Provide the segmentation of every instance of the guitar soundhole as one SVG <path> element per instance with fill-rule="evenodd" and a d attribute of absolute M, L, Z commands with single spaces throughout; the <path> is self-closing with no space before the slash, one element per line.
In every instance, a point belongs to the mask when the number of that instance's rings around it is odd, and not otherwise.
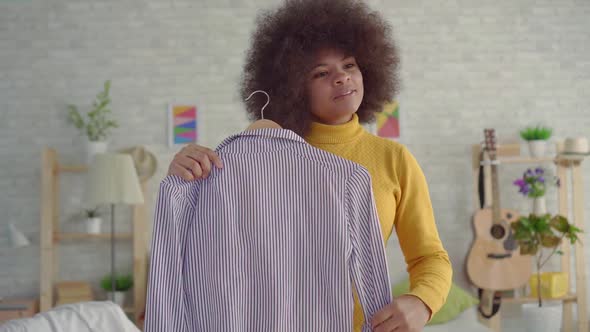
<path fill-rule="evenodd" d="M 500 225 L 493 225 L 491 229 L 491 235 L 496 239 L 502 239 L 505 235 L 506 233 L 504 227 L 503 227 Z"/>

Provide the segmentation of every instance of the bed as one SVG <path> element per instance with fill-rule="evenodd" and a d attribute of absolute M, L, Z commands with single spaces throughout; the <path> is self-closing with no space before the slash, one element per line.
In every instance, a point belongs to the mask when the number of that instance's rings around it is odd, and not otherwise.
<path fill-rule="evenodd" d="M 65 304 L 37 314 L 30 318 L 15 319 L 7 322 L 0 326 L 0 332 L 110 332 L 114 331 L 121 332 L 141 332 L 127 317 L 120 306 L 110 301 L 92 301 L 72 304 Z"/>

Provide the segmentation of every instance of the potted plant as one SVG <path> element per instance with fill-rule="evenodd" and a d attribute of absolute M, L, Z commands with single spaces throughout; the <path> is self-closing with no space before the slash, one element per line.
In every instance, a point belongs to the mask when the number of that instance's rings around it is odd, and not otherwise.
<path fill-rule="evenodd" d="M 546 213 L 545 193 L 548 185 L 560 186 L 560 181 L 558 177 L 549 175 L 549 172 L 543 168 L 537 166 L 534 170 L 530 168 L 525 171 L 522 177 L 515 180 L 513 184 L 519 188 L 519 192 L 525 196 L 533 199 L 533 206 L 532 210 L 534 214 L 541 215 Z"/>
<path fill-rule="evenodd" d="M 132 275 L 128 274 L 123 275 L 115 275 L 115 283 L 114 302 L 120 306 L 124 306 L 126 294 L 127 291 L 132 288 L 133 284 L 133 280 Z M 113 299 L 112 284 L 111 275 L 107 275 L 102 278 L 101 283 L 101 288 L 106 291 L 107 295 L 107 299 Z"/>
<path fill-rule="evenodd" d="M 535 256 L 536 270 L 536 292 L 538 299 L 538 306 L 542 307 L 541 275 L 541 271 L 544 266 L 554 254 L 564 254 L 558 249 L 565 237 L 573 246 L 578 240 L 578 234 L 583 231 L 568 222 L 567 218 L 560 215 L 551 216 L 550 214 L 539 215 L 531 214 L 528 216 L 523 216 L 510 225 L 514 233 L 514 238 L 518 243 L 520 247 L 520 253 L 523 255 L 530 255 Z M 544 249 L 550 250 L 548 256 Z"/>
<path fill-rule="evenodd" d="M 91 208 L 87 209 L 84 210 L 86 229 L 89 234 L 96 234 L 100 233 L 101 226 L 102 222 L 101 214 L 99 213 L 99 209 L 100 208 L 96 207 L 95 208 Z"/>
<path fill-rule="evenodd" d="M 545 153 L 547 140 L 551 137 L 552 133 L 552 129 L 547 127 L 539 126 L 530 126 L 520 131 L 521 138 L 528 142 L 529 150 L 532 157 L 542 157 Z"/>
<path fill-rule="evenodd" d="M 97 94 L 97 99 L 92 103 L 92 108 L 87 114 L 87 120 L 82 116 L 75 105 L 68 104 L 68 118 L 69 122 L 73 123 L 75 127 L 79 129 L 82 134 L 86 136 L 86 142 L 87 162 L 90 163 L 95 154 L 106 152 L 108 144 L 107 139 L 111 128 L 117 128 L 118 124 L 115 120 L 109 119 L 109 113 L 111 113 L 109 106 L 111 100 L 109 96 L 110 88 L 110 79 L 104 83 L 104 90 Z"/>

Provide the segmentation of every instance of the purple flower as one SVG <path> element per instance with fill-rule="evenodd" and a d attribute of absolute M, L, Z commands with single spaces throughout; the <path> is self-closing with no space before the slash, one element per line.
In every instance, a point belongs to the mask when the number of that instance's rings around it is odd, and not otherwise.
<path fill-rule="evenodd" d="M 533 169 L 529 168 L 523 174 L 522 178 L 516 179 L 513 183 L 514 185 L 519 187 L 519 192 L 525 196 L 531 197 L 535 197 L 544 196 L 546 187 L 549 184 L 553 185 L 554 183 L 558 188 L 561 182 L 557 176 L 551 176 L 547 180 L 545 177 L 545 169 L 541 167 L 537 167 Z"/>
<path fill-rule="evenodd" d="M 521 187 L 526 185 L 525 181 L 522 179 L 518 179 L 514 181 L 513 184 L 518 186 Z"/>
<path fill-rule="evenodd" d="M 521 180 L 517 180 L 516 182 L 515 180 L 515 184 L 519 186 L 519 192 L 523 194 L 523 195 L 527 195 L 530 191 L 531 189 L 530 185 Z M 518 181 L 518 185 L 517 183 Z"/>
<path fill-rule="evenodd" d="M 525 184 L 526 185 L 521 186 L 519 190 L 519 192 L 523 194 L 524 195 L 528 195 L 528 194 L 531 190 L 529 185 Z"/>

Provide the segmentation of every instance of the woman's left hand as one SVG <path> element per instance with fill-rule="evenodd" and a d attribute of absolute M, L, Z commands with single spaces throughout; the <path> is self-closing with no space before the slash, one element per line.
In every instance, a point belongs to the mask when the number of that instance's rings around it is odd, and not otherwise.
<path fill-rule="evenodd" d="M 430 318 L 430 310 L 418 297 L 410 295 L 403 295 L 396 298 L 389 304 L 374 315 L 371 320 L 371 325 L 374 332 L 418 332 L 422 330 Z"/>

